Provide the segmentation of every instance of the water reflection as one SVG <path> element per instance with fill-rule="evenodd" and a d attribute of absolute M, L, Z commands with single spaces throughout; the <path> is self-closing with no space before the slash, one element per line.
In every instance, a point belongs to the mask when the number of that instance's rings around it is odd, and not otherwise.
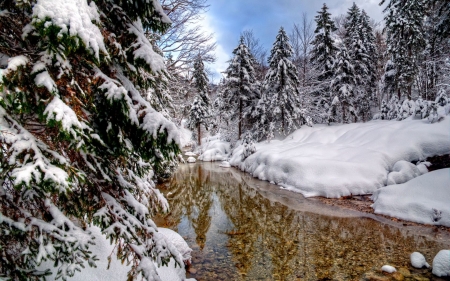
<path fill-rule="evenodd" d="M 169 200 L 171 211 L 165 221 L 168 226 L 179 232 L 193 249 L 192 277 L 203 280 L 358 280 L 367 272 L 379 269 L 384 264 L 408 268 L 410 252 L 421 251 L 430 262 L 433 256 L 441 249 L 450 247 L 447 239 L 440 240 L 417 234 L 411 230 L 381 223 L 372 219 L 356 217 L 346 213 L 344 217 L 335 210 L 310 202 L 299 195 L 281 191 L 278 187 L 254 179 L 248 175 L 232 169 L 220 168 L 217 163 L 183 164 L 163 191 Z M 327 215 L 310 212 L 319 209 Z"/>

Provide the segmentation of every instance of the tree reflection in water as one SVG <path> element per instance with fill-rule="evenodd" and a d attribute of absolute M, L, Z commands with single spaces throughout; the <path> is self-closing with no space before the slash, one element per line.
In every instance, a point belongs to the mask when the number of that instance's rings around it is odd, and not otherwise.
<path fill-rule="evenodd" d="M 327 215 L 313 213 L 311 203 L 300 195 L 287 192 L 278 192 L 279 188 L 254 179 L 250 176 L 232 169 L 220 168 L 217 163 L 183 164 L 163 191 L 167 196 L 171 210 L 166 219 L 167 224 L 182 235 L 193 249 L 193 267 L 196 273 L 192 276 L 200 280 L 358 280 L 367 272 L 380 269 L 383 264 L 389 264 L 399 267 L 409 267 L 409 254 L 419 250 L 430 260 L 441 249 L 448 247 L 449 240 L 441 241 L 416 234 L 414 230 L 386 224 L 367 218 L 334 216 L 334 209 L 330 210 Z M 320 206 L 325 209 L 330 207 Z"/>

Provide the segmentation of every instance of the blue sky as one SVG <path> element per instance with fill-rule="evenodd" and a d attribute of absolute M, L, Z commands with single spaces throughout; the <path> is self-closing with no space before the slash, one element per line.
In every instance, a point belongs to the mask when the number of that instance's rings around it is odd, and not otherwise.
<path fill-rule="evenodd" d="M 302 14 L 306 12 L 309 18 L 313 20 L 317 13 L 321 8 L 325 1 L 310 0 L 209 0 L 210 7 L 201 24 L 206 32 L 213 32 L 217 45 L 216 54 L 217 60 L 215 64 L 208 66 L 216 72 L 215 81 L 217 83 L 220 77 L 220 72 L 226 69 L 227 65 L 227 60 L 231 59 L 232 51 L 238 44 L 239 36 L 242 31 L 252 29 L 266 49 L 270 50 L 271 46 L 280 27 L 283 26 L 289 33 L 294 23 L 300 22 Z M 327 0 L 326 3 L 333 17 L 341 14 L 345 14 L 354 1 L 361 8 L 366 11 L 370 17 L 378 21 L 382 21 L 383 16 L 382 12 L 383 8 L 378 5 L 381 0 Z"/>

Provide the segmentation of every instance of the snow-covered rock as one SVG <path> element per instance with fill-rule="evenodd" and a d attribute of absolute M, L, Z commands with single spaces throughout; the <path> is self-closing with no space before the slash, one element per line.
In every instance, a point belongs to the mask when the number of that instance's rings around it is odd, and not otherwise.
<path fill-rule="evenodd" d="M 230 163 L 227 161 L 222 161 L 220 165 L 218 166 L 222 167 L 227 168 L 231 167 Z"/>
<path fill-rule="evenodd" d="M 423 268 L 424 266 L 428 268 L 431 266 L 427 263 L 425 258 L 421 253 L 417 252 L 413 252 L 410 256 L 411 264 L 413 267 L 418 268 Z"/>
<path fill-rule="evenodd" d="M 391 172 L 388 174 L 387 185 L 399 184 L 404 183 L 422 174 L 418 167 L 415 165 L 409 162 L 402 160 L 395 163 Z"/>
<path fill-rule="evenodd" d="M 195 158 L 191 156 L 192 157 L 188 157 L 187 160 L 188 163 L 195 163 L 196 162 L 196 158 Z"/>
<path fill-rule="evenodd" d="M 181 235 L 180 235 L 176 232 L 170 229 L 166 228 L 158 227 L 158 232 L 165 236 L 171 243 L 175 246 L 182 256 L 185 263 L 190 263 L 191 261 L 191 254 L 192 250 L 188 245 Z"/>
<path fill-rule="evenodd" d="M 446 276 L 450 276 L 450 250 L 441 250 L 435 257 L 433 260 L 433 268 L 432 273 L 437 276 L 442 277 Z"/>
<path fill-rule="evenodd" d="M 193 152 L 186 152 L 185 155 L 188 156 L 197 156 L 197 154 Z"/>
<path fill-rule="evenodd" d="M 433 171 L 423 175 L 403 184 L 387 186 L 380 189 L 372 196 L 374 203 L 372 206 L 376 214 L 382 214 L 420 223 L 450 226 L 450 168 Z"/>
<path fill-rule="evenodd" d="M 389 273 L 393 273 L 397 271 L 393 266 L 387 265 L 383 265 L 381 269 L 381 271 Z"/>
<path fill-rule="evenodd" d="M 273 140 L 269 143 L 264 141 L 255 145 L 257 151 L 242 162 L 241 154 L 242 146 L 236 147 L 231 156 L 230 164 L 243 170 L 262 180 L 272 181 L 289 189 L 301 193 L 307 197 L 314 196 L 332 197 L 336 198 L 347 195 L 368 194 L 376 192 L 378 188 L 386 186 L 389 173 L 393 171 L 394 165 L 401 160 L 408 162 L 423 161 L 432 156 L 450 154 L 450 118 L 446 118 L 440 122 L 431 124 L 425 120 L 415 120 L 393 121 L 377 120 L 364 123 L 358 123 L 328 126 L 324 125 L 316 125 L 312 127 L 304 126 L 282 140 Z M 409 167 L 409 171 L 421 172 L 418 168 Z"/>
<path fill-rule="evenodd" d="M 231 150 L 230 147 L 230 143 L 220 140 L 220 136 L 215 136 L 202 139 L 202 146 L 199 148 L 202 152 L 198 159 L 202 161 L 208 161 L 206 162 L 215 161 L 222 161 L 227 159 L 229 154 Z"/>

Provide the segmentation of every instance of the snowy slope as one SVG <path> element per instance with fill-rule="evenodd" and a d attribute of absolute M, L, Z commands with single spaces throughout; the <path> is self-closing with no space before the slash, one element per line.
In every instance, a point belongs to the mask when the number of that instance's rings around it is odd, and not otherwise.
<path fill-rule="evenodd" d="M 399 218 L 420 223 L 450 226 L 450 168 L 434 171 L 418 177 L 406 183 L 397 185 L 391 185 L 381 188 L 373 195 L 374 203 L 372 206 L 377 214 L 382 214 Z"/>
<path fill-rule="evenodd" d="M 394 171 L 394 165 L 400 161 L 424 160 L 428 157 L 436 155 L 450 154 L 450 117 L 439 122 L 431 124 L 424 120 L 384 121 L 375 121 L 334 126 L 318 125 L 311 127 L 303 127 L 281 141 L 262 142 L 256 145 L 257 152 L 248 157 L 245 161 L 241 162 L 242 146 L 236 148 L 233 152 L 230 163 L 260 179 L 270 181 L 289 189 L 299 192 L 308 197 L 313 196 L 338 197 L 348 195 L 373 193 L 379 188 L 387 184 L 388 176 L 391 171 L 398 173 L 397 167 L 405 167 L 405 177 L 396 176 L 404 181 L 413 178 L 409 175 L 418 176 L 423 172 L 423 166 L 418 169 L 399 163 Z"/>

